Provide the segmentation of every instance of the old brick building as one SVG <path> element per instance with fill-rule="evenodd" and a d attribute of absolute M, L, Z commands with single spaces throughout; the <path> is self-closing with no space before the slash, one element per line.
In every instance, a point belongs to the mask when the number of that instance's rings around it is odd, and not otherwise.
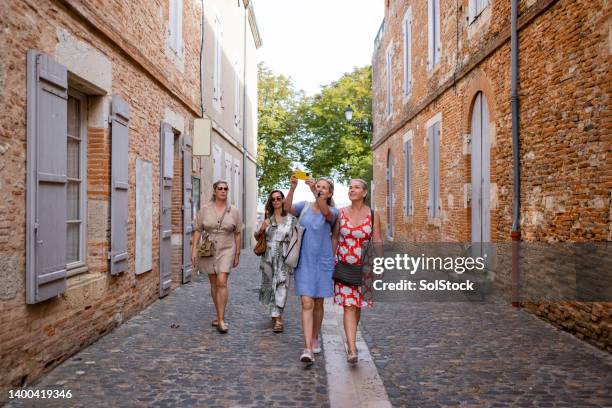
<path fill-rule="evenodd" d="M 255 154 L 256 138 L 256 63 L 253 53 L 261 43 L 251 2 L 205 2 L 193 0 L 132 1 L 128 2 L 67 0 L 8 0 L 0 9 L 0 231 L 0 390 L 26 384 L 191 278 L 190 245 L 191 221 L 199 203 L 208 198 L 213 178 L 227 178 L 232 188 L 232 202 L 241 209 L 256 208 Z M 218 171 L 212 161 L 223 155 L 226 162 L 224 171 Z M 255 221 L 255 211 L 243 214 L 251 229 Z M 214 21 L 224 21 L 226 34 L 223 41 L 220 25 L 213 29 Z"/>
<path fill-rule="evenodd" d="M 373 138 L 375 206 L 380 211 L 388 240 L 427 242 L 507 242 L 511 240 L 513 193 L 513 173 L 511 103 L 511 46 L 510 1 L 492 0 L 386 0 L 385 19 L 376 39 L 373 60 Z M 610 152 L 612 143 L 610 97 L 612 78 L 610 71 L 611 31 L 610 3 L 605 1 L 519 0 L 518 5 L 518 55 L 521 193 L 520 231 L 525 242 L 559 242 L 610 241 L 612 237 L 611 213 L 612 163 Z M 529 306 L 535 313 L 608 351 L 612 351 L 612 305 L 599 303 L 549 303 Z"/>

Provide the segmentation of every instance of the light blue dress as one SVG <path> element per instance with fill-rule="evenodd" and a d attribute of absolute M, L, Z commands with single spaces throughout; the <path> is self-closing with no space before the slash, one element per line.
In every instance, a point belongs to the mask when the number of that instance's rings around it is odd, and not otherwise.
<path fill-rule="evenodd" d="M 333 284 L 332 277 L 334 269 L 334 260 L 332 252 L 331 230 L 338 214 L 338 210 L 332 206 L 333 220 L 327 221 L 319 211 L 313 213 L 311 204 L 302 217 L 300 224 L 305 228 L 300 253 L 299 262 L 294 272 L 296 296 L 304 295 L 315 298 L 333 297 Z M 296 217 L 300 215 L 306 201 L 295 203 Z"/>

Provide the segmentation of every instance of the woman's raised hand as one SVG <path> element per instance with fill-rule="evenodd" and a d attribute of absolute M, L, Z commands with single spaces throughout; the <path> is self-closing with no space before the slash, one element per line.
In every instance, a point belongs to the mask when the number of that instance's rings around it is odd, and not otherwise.
<path fill-rule="evenodd" d="M 316 180 L 312 179 L 307 179 L 305 182 L 309 187 L 312 192 L 316 195 Z"/>
<path fill-rule="evenodd" d="M 298 183 L 298 180 L 293 174 L 290 179 L 291 185 L 291 189 L 295 189 L 296 188 Z"/>

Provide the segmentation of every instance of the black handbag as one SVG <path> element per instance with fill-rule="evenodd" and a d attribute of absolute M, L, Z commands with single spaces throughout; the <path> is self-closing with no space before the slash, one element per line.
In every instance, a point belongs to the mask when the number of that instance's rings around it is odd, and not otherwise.
<path fill-rule="evenodd" d="M 335 281 L 345 284 L 355 286 L 359 286 L 363 285 L 363 272 L 364 268 L 363 264 L 359 265 L 349 264 L 340 261 L 336 264 L 332 278 Z M 372 232 L 373 234 L 374 218 L 374 212 L 372 209 L 370 215 L 372 226 Z"/>
<path fill-rule="evenodd" d="M 343 284 L 355 286 L 361 286 L 363 283 L 363 265 L 357 265 L 349 264 L 342 262 L 338 262 L 335 267 L 335 269 L 332 277 L 334 281 L 339 282 Z"/>

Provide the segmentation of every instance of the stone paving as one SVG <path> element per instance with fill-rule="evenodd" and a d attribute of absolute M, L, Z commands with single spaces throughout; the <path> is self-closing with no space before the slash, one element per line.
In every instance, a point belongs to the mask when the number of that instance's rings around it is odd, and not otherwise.
<path fill-rule="evenodd" d="M 285 332 L 278 334 L 273 333 L 266 309 L 258 303 L 259 271 L 258 258 L 250 254 L 244 254 L 240 267 L 229 276 L 229 307 L 227 319 L 231 327 L 228 334 L 220 334 L 211 325 L 214 313 L 207 276 L 200 274 L 195 281 L 176 290 L 92 345 L 71 358 L 34 385 L 33 389 L 63 389 L 72 391 L 73 399 L 18 401 L 9 406 L 80 407 L 181 407 L 185 406 L 210 407 L 329 407 L 324 357 L 320 354 L 312 367 L 306 370 L 298 359 L 303 347 L 298 302 L 294 295 L 289 298 L 285 318 Z"/>
<path fill-rule="evenodd" d="M 527 313 L 504 304 L 473 302 L 427 302 L 379 303 L 372 309 L 364 312 L 361 329 L 392 404 L 399 407 L 445 407 L 449 406 L 482 407 L 612 407 L 612 356 L 589 345 L 557 329 Z"/>
<path fill-rule="evenodd" d="M 266 311 L 257 301 L 257 289 L 259 285 L 258 259 L 247 252 L 239 269 L 230 276 L 229 334 L 221 335 L 211 325 L 213 310 L 207 277 L 200 274 L 193 283 L 181 287 L 55 369 L 31 388 L 72 390 L 73 399 L 14 401 L 8 406 L 81 407 L 111 406 L 116 407 L 330 407 L 325 359 L 322 353 L 310 369 L 305 369 L 298 359 L 302 346 L 298 301 L 295 296 L 289 297 L 284 334 L 272 334 Z M 506 304 L 475 302 L 405 302 L 378 302 L 374 308 L 363 312 L 361 331 L 392 405 L 399 407 L 612 407 L 612 357 L 528 314 Z"/>

